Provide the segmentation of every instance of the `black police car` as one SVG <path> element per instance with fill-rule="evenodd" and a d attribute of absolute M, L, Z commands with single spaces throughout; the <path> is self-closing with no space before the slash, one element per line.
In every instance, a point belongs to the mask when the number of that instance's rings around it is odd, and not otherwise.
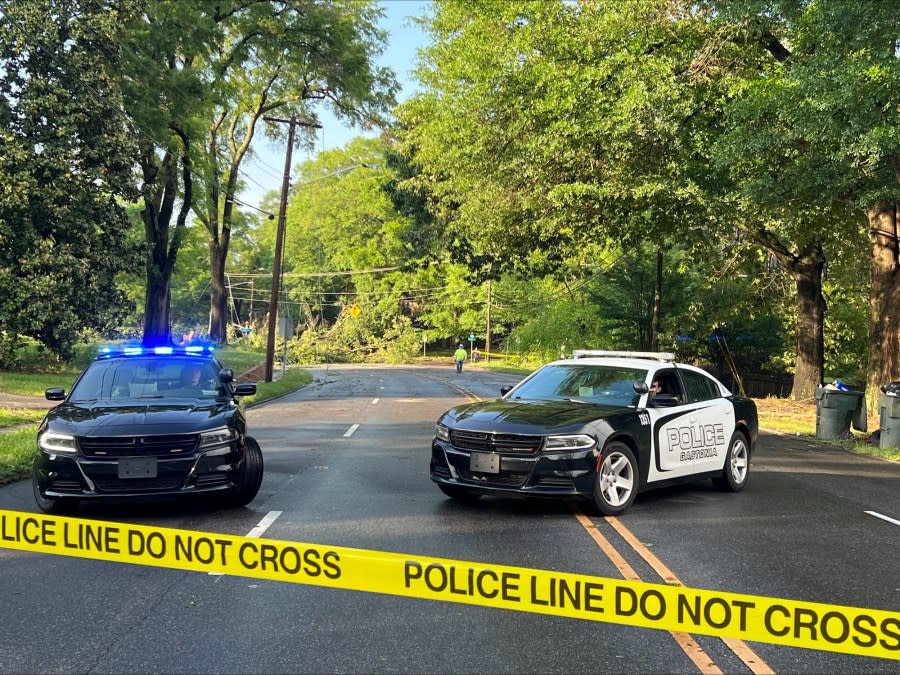
<path fill-rule="evenodd" d="M 246 433 L 246 420 L 236 397 L 255 394 L 256 384 L 235 384 L 232 370 L 221 367 L 209 345 L 147 347 L 135 346 L 105 349 L 81 374 L 67 397 L 63 388 L 46 389 L 46 399 L 64 401 L 49 411 L 39 428 L 37 439 L 38 449 L 32 472 L 33 491 L 38 507 L 48 514 L 71 509 L 81 500 L 177 495 L 218 495 L 227 505 L 246 505 L 256 496 L 263 476 L 263 457 L 258 443 Z"/>
<path fill-rule="evenodd" d="M 641 490 L 708 476 L 721 488 L 737 493 L 747 485 L 753 448 L 758 438 L 757 410 L 753 400 L 732 394 L 722 383 L 698 367 L 675 363 L 673 354 L 577 350 L 570 359 L 556 361 L 542 367 L 514 387 L 502 390 L 503 398 L 458 406 L 444 413 L 437 422 L 430 466 L 431 478 L 445 494 L 454 499 L 469 500 L 488 494 L 592 499 L 602 514 L 617 515 L 626 511 Z"/>

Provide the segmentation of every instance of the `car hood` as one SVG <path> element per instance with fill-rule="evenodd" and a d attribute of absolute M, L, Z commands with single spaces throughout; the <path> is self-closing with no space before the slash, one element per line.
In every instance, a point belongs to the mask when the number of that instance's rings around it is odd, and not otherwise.
<path fill-rule="evenodd" d="M 592 422 L 609 417 L 618 413 L 626 412 L 631 409 L 568 401 L 549 401 L 497 399 L 464 405 L 448 410 L 439 421 L 452 428 L 474 431 L 490 431 L 506 433 L 539 434 L 564 432 L 577 430 Z"/>
<path fill-rule="evenodd" d="M 50 410 L 47 416 L 47 426 L 56 431 L 82 436 L 109 436 L 196 433 L 227 425 L 228 420 L 238 408 L 230 401 L 177 401 L 171 400 L 164 403 L 124 402 L 66 402 Z"/>

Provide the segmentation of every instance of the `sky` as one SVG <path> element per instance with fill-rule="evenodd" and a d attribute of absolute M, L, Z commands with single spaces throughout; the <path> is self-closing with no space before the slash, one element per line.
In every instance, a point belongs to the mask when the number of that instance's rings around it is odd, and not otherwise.
<path fill-rule="evenodd" d="M 421 16 L 427 13 L 430 4 L 429 0 L 380 0 L 386 14 L 380 25 L 389 32 L 388 45 L 378 61 L 378 65 L 393 69 L 402 88 L 398 96 L 398 102 L 402 102 L 415 92 L 415 82 L 411 80 L 417 49 L 425 45 L 426 35 L 411 21 L 411 17 Z M 257 207 L 269 191 L 280 191 L 283 177 L 286 147 L 284 143 L 272 143 L 260 133 L 253 147 L 257 157 L 244 162 L 243 170 L 246 186 L 240 195 L 241 202 Z M 372 135 L 378 132 L 366 132 L 348 127 L 324 109 L 320 114 L 323 127 L 320 131 L 316 152 L 342 146 L 358 135 Z M 291 159 L 295 165 L 310 158 L 309 153 L 295 150 Z"/>

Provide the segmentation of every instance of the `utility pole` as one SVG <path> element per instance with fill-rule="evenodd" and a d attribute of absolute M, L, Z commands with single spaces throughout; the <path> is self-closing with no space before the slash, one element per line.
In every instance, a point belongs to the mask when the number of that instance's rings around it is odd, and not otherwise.
<path fill-rule="evenodd" d="M 285 123 L 289 125 L 288 139 L 281 194 L 279 216 L 277 226 L 273 265 L 272 280 L 267 329 L 267 341 L 264 382 L 271 382 L 273 378 L 273 367 L 275 347 L 275 335 L 279 296 L 281 283 L 281 270 L 285 230 L 286 210 L 290 181 L 291 160 L 296 126 L 305 126 L 321 129 L 321 125 L 301 122 L 292 117 L 288 120 L 280 118 L 264 117 L 263 120 L 270 122 Z"/>
<path fill-rule="evenodd" d="M 492 280 L 489 279 L 488 281 L 486 313 L 487 311 L 486 324 L 485 358 L 486 363 L 490 361 L 491 337 L 491 315 L 492 293 Z"/>

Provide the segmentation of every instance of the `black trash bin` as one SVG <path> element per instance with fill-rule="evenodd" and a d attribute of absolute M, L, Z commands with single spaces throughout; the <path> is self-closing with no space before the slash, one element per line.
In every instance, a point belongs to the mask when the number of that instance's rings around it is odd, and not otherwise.
<path fill-rule="evenodd" d="M 822 440 L 847 439 L 851 438 L 850 427 L 863 432 L 867 431 L 867 418 L 864 391 L 850 389 L 846 390 L 831 389 L 821 386 L 817 386 L 815 391 L 816 405 L 816 438 Z"/>
<path fill-rule="evenodd" d="M 884 393 L 879 398 L 879 448 L 900 448 L 900 396 L 897 389 L 891 389 L 888 385 L 881 388 Z"/>

